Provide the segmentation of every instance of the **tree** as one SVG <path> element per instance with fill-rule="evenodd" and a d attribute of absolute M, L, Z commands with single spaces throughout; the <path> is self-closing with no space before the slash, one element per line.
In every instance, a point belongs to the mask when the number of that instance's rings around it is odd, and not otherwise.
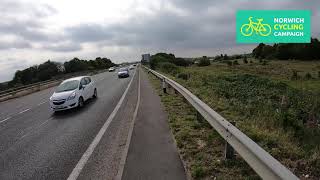
<path fill-rule="evenodd" d="M 198 64 L 198 66 L 209 66 L 211 64 L 209 59 L 205 56 L 202 57 L 204 58 L 201 58 Z"/>
<path fill-rule="evenodd" d="M 59 71 L 56 63 L 52 62 L 49 60 L 44 63 L 39 65 L 37 71 L 37 79 L 41 81 L 52 79 L 50 78 L 56 75 L 59 74 Z"/>
<path fill-rule="evenodd" d="M 253 49 L 252 53 L 254 57 L 260 59 L 275 59 L 286 60 L 290 59 L 311 60 L 319 60 L 320 58 L 320 44 L 319 40 L 315 38 L 311 38 L 311 42 L 309 43 L 285 43 L 275 44 L 272 46 L 261 43 L 255 48 Z"/>

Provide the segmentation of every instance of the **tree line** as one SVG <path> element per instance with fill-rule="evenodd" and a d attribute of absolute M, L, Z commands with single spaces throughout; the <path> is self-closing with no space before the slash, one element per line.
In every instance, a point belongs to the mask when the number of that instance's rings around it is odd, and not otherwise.
<path fill-rule="evenodd" d="M 51 61 L 49 60 L 39 65 L 35 65 L 27 68 L 23 70 L 16 71 L 14 76 L 12 80 L 6 83 L 0 83 L 0 90 L 2 90 L 23 85 L 27 85 L 33 83 L 49 80 L 59 76 L 63 77 L 63 74 L 85 71 L 97 70 L 106 69 L 115 65 L 110 59 L 103 57 L 104 58 L 98 57 L 94 60 L 81 60 L 75 57 L 72 60 L 62 63 Z"/>
<path fill-rule="evenodd" d="M 272 59 L 287 60 L 291 59 L 304 60 L 320 60 L 320 43 L 318 39 L 316 38 L 312 38 L 310 43 L 278 43 L 280 44 L 275 43 L 274 45 L 268 45 L 261 43 L 255 48 L 253 49 L 252 53 L 253 57 L 260 59 Z"/>

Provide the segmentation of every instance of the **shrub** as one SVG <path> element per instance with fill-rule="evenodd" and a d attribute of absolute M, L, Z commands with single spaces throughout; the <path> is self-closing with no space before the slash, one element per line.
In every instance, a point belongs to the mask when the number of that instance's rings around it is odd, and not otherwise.
<path fill-rule="evenodd" d="M 309 73 L 308 72 L 305 76 L 306 79 L 308 80 L 312 79 L 312 75 Z"/>
<path fill-rule="evenodd" d="M 233 60 L 233 65 L 239 65 L 238 61 L 236 59 L 234 62 Z"/>
<path fill-rule="evenodd" d="M 318 78 L 320 78 L 320 71 L 318 71 Z"/>
<path fill-rule="evenodd" d="M 228 66 L 232 66 L 232 62 L 231 61 L 227 61 Z"/>
<path fill-rule="evenodd" d="M 250 60 L 250 64 L 254 63 L 252 62 L 254 61 Z"/>
<path fill-rule="evenodd" d="M 205 173 L 204 169 L 200 166 L 197 166 L 193 168 L 192 171 L 192 176 L 196 178 L 197 179 L 203 177 L 204 177 Z"/>
<path fill-rule="evenodd" d="M 298 72 L 294 70 L 292 73 L 291 79 L 294 80 L 298 80 L 299 79 Z"/>
<path fill-rule="evenodd" d="M 167 73 L 175 75 L 176 74 L 179 72 L 179 69 L 175 64 L 167 62 L 163 62 L 165 63 L 160 63 L 159 66 L 161 71 Z"/>
<path fill-rule="evenodd" d="M 244 64 L 247 64 L 248 62 L 247 57 L 245 55 L 243 60 Z"/>
<path fill-rule="evenodd" d="M 262 63 L 262 65 L 267 65 L 269 63 L 265 60 L 263 60 Z"/>
<path fill-rule="evenodd" d="M 177 76 L 177 78 L 183 79 L 184 80 L 188 80 L 190 75 L 186 73 L 179 73 Z"/>
<path fill-rule="evenodd" d="M 190 65 L 191 63 L 191 62 L 186 60 L 182 58 L 175 58 L 173 61 L 174 64 L 178 66 L 184 66 L 185 67 Z"/>
<path fill-rule="evenodd" d="M 206 58 L 203 58 L 199 61 L 198 66 L 209 66 L 210 64 L 210 60 Z"/>

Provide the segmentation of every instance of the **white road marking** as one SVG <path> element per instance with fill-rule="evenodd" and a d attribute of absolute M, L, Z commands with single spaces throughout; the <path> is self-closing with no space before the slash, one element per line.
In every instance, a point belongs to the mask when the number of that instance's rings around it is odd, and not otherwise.
<path fill-rule="evenodd" d="M 12 118 L 12 116 L 15 116 L 26 112 L 32 109 L 33 108 L 28 108 L 22 111 L 17 113 L 11 114 L 11 116 L 10 116 L 5 119 L 0 121 L 0 123 L 2 123 Z M 47 102 L 48 101 L 43 101 L 45 102 L 42 102 L 36 105 L 39 106 Z"/>
<path fill-rule="evenodd" d="M 127 158 L 129 147 L 131 142 L 132 136 L 133 131 L 135 122 L 137 117 L 138 110 L 140 105 L 140 72 L 142 71 L 139 71 L 138 88 L 138 97 L 135 109 L 133 116 L 132 123 L 131 121 L 130 127 L 127 138 L 123 153 L 122 154 L 119 166 L 119 169 L 117 174 L 115 178 L 115 180 L 121 180 L 122 178 L 123 172 L 125 165 L 126 160 Z"/>
<path fill-rule="evenodd" d="M 7 117 L 6 119 L 0 121 L 0 123 L 2 123 L 10 119 L 11 119 L 11 117 Z"/>
<path fill-rule="evenodd" d="M 102 137 L 106 131 L 116 114 L 120 108 L 132 83 L 135 74 L 134 74 L 129 83 L 126 89 L 118 103 L 106 121 L 94 139 L 79 161 L 76 166 L 71 173 L 68 178 L 68 180 L 76 180 L 80 174 L 82 170 L 92 154 L 94 150 L 100 141 Z"/>
<path fill-rule="evenodd" d="M 30 110 L 30 108 L 29 108 L 27 109 L 26 109 L 16 114 L 21 114 Z"/>
<path fill-rule="evenodd" d="M 40 103 L 36 106 L 39 106 L 47 102 L 48 101 L 45 101 Z"/>
<path fill-rule="evenodd" d="M 27 136 L 28 135 L 33 132 L 36 132 L 37 128 L 38 129 L 45 124 L 50 120 L 53 118 L 50 118 L 48 119 L 44 122 L 40 124 L 40 125 L 35 128 L 33 128 L 28 132 L 21 137 L 20 140 Z"/>

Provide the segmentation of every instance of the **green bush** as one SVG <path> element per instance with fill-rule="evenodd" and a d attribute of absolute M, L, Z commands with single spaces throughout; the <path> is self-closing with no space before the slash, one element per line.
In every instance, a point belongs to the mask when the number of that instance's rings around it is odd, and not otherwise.
<path fill-rule="evenodd" d="M 298 80 L 299 79 L 298 72 L 294 70 L 292 73 L 291 79 L 294 80 Z"/>
<path fill-rule="evenodd" d="M 232 66 L 232 61 L 226 61 L 228 66 Z"/>
<path fill-rule="evenodd" d="M 199 61 L 198 66 L 209 66 L 211 64 L 209 59 L 205 58 L 203 58 Z"/>
<path fill-rule="evenodd" d="M 262 65 L 267 65 L 269 63 L 265 60 L 263 60 L 262 63 Z"/>
<path fill-rule="evenodd" d="M 233 60 L 233 65 L 239 65 L 238 61 L 236 59 L 234 62 Z"/>
<path fill-rule="evenodd" d="M 191 61 L 188 61 L 182 58 L 175 58 L 174 60 L 173 58 L 173 63 L 178 66 L 184 66 L 185 67 L 191 65 Z"/>
<path fill-rule="evenodd" d="M 312 75 L 310 73 L 306 73 L 305 78 L 305 79 L 309 80 L 312 79 Z"/>
<path fill-rule="evenodd" d="M 177 78 L 183 79 L 184 80 L 188 80 L 190 75 L 186 73 L 179 73 L 177 76 Z"/>
<path fill-rule="evenodd" d="M 178 73 L 179 73 L 179 69 L 178 66 L 175 65 L 175 64 L 167 62 L 163 62 L 165 63 L 159 63 L 160 70 L 163 72 L 168 73 L 174 75 Z"/>
<path fill-rule="evenodd" d="M 320 78 L 320 71 L 318 71 L 318 78 Z"/>
<path fill-rule="evenodd" d="M 196 178 L 197 179 L 198 179 L 205 176 L 205 172 L 203 168 L 204 167 L 198 166 L 194 167 L 192 169 L 192 176 Z"/>
<path fill-rule="evenodd" d="M 246 55 L 243 60 L 244 64 L 247 64 L 248 62 Z"/>

